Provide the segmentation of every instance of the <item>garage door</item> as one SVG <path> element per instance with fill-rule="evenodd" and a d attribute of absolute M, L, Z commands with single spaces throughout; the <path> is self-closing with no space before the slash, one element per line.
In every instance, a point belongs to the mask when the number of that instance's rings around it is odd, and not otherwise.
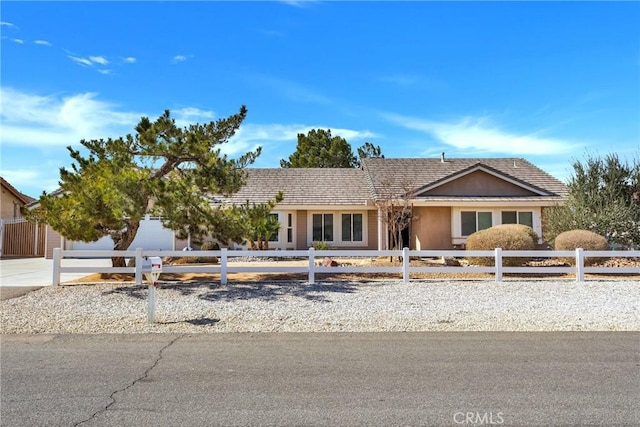
<path fill-rule="evenodd" d="M 140 247 L 146 250 L 174 250 L 174 235 L 173 231 L 163 227 L 161 222 L 158 217 L 146 217 L 141 222 L 136 237 L 130 247 L 131 250 Z M 113 242 L 111 238 L 107 236 L 95 242 L 84 243 L 86 242 L 68 241 L 66 245 L 66 249 L 77 250 L 113 250 Z"/>

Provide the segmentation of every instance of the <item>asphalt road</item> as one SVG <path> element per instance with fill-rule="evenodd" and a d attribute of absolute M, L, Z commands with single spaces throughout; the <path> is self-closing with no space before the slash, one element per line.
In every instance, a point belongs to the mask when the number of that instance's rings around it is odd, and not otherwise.
<path fill-rule="evenodd" d="M 1 426 L 204 426 L 227 425 L 339 426 L 524 425 L 640 425 L 640 333 L 543 333 L 456 333 L 279 334 L 131 335 L 1 335 Z"/>

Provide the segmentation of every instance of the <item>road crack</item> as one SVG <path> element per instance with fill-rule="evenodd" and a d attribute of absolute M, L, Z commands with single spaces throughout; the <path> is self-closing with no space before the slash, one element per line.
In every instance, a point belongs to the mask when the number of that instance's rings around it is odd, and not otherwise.
<path fill-rule="evenodd" d="M 87 418 L 75 424 L 74 427 L 76 427 L 86 423 L 94 419 L 101 414 L 109 410 L 111 406 L 116 403 L 116 395 L 125 391 L 133 387 L 141 381 L 147 378 L 150 373 L 159 363 L 163 357 L 163 353 L 176 342 L 188 334 L 184 333 L 176 337 L 158 351 L 158 355 L 157 357 L 150 367 L 145 370 L 142 375 L 137 378 L 125 387 L 117 390 L 109 395 L 110 402 L 103 408 L 97 411 Z"/>

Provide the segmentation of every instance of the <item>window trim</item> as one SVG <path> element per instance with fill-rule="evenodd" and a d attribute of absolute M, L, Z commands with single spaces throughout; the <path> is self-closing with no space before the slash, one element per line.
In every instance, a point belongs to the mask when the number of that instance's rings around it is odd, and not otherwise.
<path fill-rule="evenodd" d="M 492 227 L 495 223 L 494 218 L 494 212 L 491 210 L 472 210 L 460 210 L 459 216 L 460 218 L 460 235 L 465 238 L 469 237 L 472 234 L 480 230 Z M 475 229 L 472 233 L 467 235 L 463 234 L 462 225 L 463 221 L 462 220 L 462 215 L 465 213 L 475 213 Z M 480 219 L 480 214 L 489 214 L 491 219 L 491 226 L 479 229 Z"/>
<path fill-rule="evenodd" d="M 364 243 L 364 215 L 359 212 L 342 212 L 340 215 L 340 226 L 341 230 L 340 243 Z M 359 215 L 361 220 L 360 222 L 361 228 L 360 232 L 361 240 L 354 240 L 355 231 L 355 225 L 354 216 Z M 350 240 L 345 240 L 344 233 L 344 219 L 347 215 L 350 219 L 350 230 L 349 232 L 350 236 Z"/>
<path fill-rule="evenodd" d="M 368 235 L 368 225 L 369 219 L 367 210 L 311 210 L 307 211 L 307 246 L 312 246 L 314 242 L 313 237 L 313 214 L 333 214 L 333 241 L 327 241 L 328 244 L 334 247 L 368 247 L 369 238 Z M 342 214 L 362 214 L 362 241 L 342 241 Z"/>
<path fill-rule="evenodd" d="M 502 212 L 522 212 L 531 213 L 532 217 L 533 229 L 540 238 L 542 234 L 542 222 L 541 217 L 542 207 L 538 206 L 515 206 L 511 205 L 499 206 L 456 206 L 451 208 L 451 239 L 453 245 L 465 244 L 468 236 L 462 236 L 462 223 L 461 212 L 466 211 L 485 212 L 492 212 L 492 226 L 502 224 Z"/>

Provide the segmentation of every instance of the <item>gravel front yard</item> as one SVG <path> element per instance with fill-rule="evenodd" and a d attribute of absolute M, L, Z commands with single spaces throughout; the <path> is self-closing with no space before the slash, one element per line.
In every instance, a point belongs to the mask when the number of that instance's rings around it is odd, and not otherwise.
<path fill-rule="evenodd" d="M 189 333 L 244 332 L 317 332 L 324 331 L 357 332 L 394 331 L 606 331 L 640 330 L 640 284 L 635 281 L 594 281 L 580 282 L 557 280 L 520 280 L 502 282 L 466 280 L 462 281 L 414 281 L 408 284 L 396 281 L 357 282 L 353 281 L 321 282 L 314 285 L 298 282 L 237 282 L 224 286 L 214 283 L 161 283 L 157 293 L 157 324 L 147 324 L 147 289 L 127 283 L 77 284 L 44 288 L 21 297 L 4 301 L 0 305 L 1 333 L 132 333 L 155 332 Z"/>

